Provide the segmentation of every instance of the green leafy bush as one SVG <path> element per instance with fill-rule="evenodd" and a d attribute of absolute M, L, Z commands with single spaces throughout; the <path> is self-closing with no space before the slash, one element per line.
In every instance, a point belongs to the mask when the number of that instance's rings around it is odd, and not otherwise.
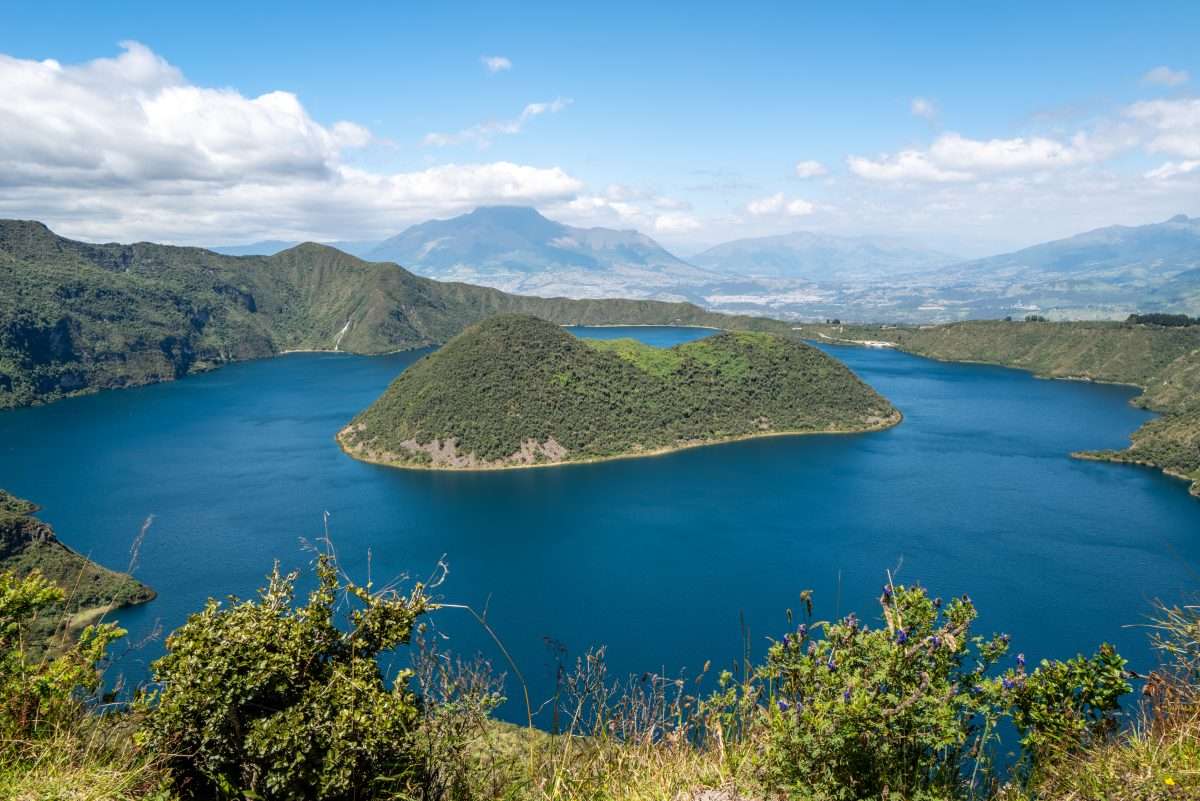
<path fill-rule="evenodd" d="M 804 623 L 771 647 L 757 678 L 768 686 L 768 732 L 762 758 L 768 782 L 794 798 L 818 801 L 882 798 L 943 799 L 986 797 L 992 793 L 997 772 L 990 751 L 998 740 L 997 727 L 1010 718 L 1021 732 L 1028 766 L 1035 768 L 1062 753 L 1100 741 L 1114 730 L 1120 696 L 1130 691 L 1122 661 L 1107 645 L 1094 657 L 1044 663 L 1028 675 L 1022 654 L 1003 672 L 996 670 L 1010 648 L 1006 634 L 986 638 L 970 633 L 977 611 L 966 595 L 943 604 L 920 587 L 886 584 L 880 597 L 883 625 L 872 628 L 852 615 L 834 623 Z"/>
<path fill-rule="evenodd" d="M 422 764 L 413 747 L 413 733 L 422 715 L 419 699 L 407 688 L 411 673 L 403 670 L 388 687 L 376 658 L 383 652 L 407 644 L 415 621 L 430 605 L 419 583 L 407 596 L 341 582 L 331 558 L 322 555 L 316 566 L 318 585 L 304 606 L 293 608 L 296 573 L 281 575 L 277 566 L 257 601 L 231 600 L 228 606 L 212 600 L 167 639 L 167 653 L 153 667 L 162 689 L 145 735 L 148 747 L 169 756 L 168 767 L 181 791 L 197 799 L 217 796 L 330 801 L 392 797 L 422 783 Z M 353 605 L 346 631 L 336 625 L 340 599 Z"/>
<path fill-rule="evenodd" d="M 27 658 L 26 637 L 39 614 L 54 610 L 63 600 L 63 591 L 36 572 L 22 578 L 4 570 L 0 575 L 0 755 L 4 744 L 31 740 L 60 724 L 77 718 L 83 713 L 85 700 L 98 690 L 107 647 L 115 640 L 125 635 L 125 631 L 110 623 L 88 626 L 82 630 L 78 641 L 56 658 L 33 661 Z"/>
<path fill-rule="evenodd" d="M 874 629 L 851 615 L 836 623 L 803 624 L 772 647 L 760 674 L 774 689 L 766 764 L 773 783 L 789 789 L 794 797 L 820 799 L 877 798 L 889 792 L 903 798 L 956 798 L 973 763 L 985 768 L 985 748 L 1004 707 L 1001 681 L 984 675 L 1007 651 L 1007 638 L 1000 636 L 985 640 L 969 633 L 977 611 L 965 596 L 943 604 L 920 588 L 888 585 L 880 599 L 885 625 Z"/>
<path fill-rule="evenodd" d="M 1120 707 L 1120 698 L 1132 689 L 1126 678 L 1125 662 L 1110 645 L 1104 644 L 1092 658 L 1078 657 L 1065 661 L 1045 661 L 1026 679 L 1016 680 L 1013 695 L 1013 720 L 1021 732 L 1026 759 L 1036 768 L 1093 743 L 1101 743 L 1118 730 L 1115 715 Z"/>

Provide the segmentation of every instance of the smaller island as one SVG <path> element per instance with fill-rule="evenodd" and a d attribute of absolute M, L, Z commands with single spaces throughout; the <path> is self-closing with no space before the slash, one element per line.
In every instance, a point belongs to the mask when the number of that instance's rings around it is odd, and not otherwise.
<path fill-rule="evenodd" d="M 684 448 L 763 436 L 874 431 L 893 426 L 902 420 L 899 412 L 837 360 L 798 340 L 758 332 L 724 332 L 665 350 L 627 339 L 602 341 L 579 339 L 555 324 L 530 316 L 501 315 L 477 324 L 404 371 L 377 400 L 339 432 L 336 439 L 349 456 L 387 466 L 444 469 L 498 469 L 562 464 L 658 454 Z"/>

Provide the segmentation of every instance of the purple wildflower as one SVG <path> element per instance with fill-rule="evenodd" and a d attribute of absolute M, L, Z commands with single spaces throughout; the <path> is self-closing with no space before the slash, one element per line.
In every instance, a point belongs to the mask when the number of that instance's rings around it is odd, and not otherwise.
<path fill-rule="evenodd" d="M 1002 681 L 1003 688 L 1006 690 L 1012 690 L 1016 684 L 1008 677 L 1004 677 Z"/>
<path fill-rule="evenodd" d="M 1025 657 L 1023 653 L 1019 653 L 1016 658 L 1016 660 L 1018 667 L 1023 669 L 1026 665 L 1026 661 Z"/>
<path fill-rule="evenodd" d="M 780 712 L 785 713 L 787 712 L 790 706 L 788 702 L 783 699 L 779 699 L 777 703 Z"/>
<path fill-rule="evenodd" d="M 843 703 L 849 703 L 851 699 L 851 691 L 848 687 L 843 694 Z"/>
<path fill-rule="evenodd" d="M 789 635 L 785 634 L 783 636 L 782 643 L 785 648 L 789 647 L 790 641 Z"/>
<path fill-rule="evenodd" d="M 882 589 L 884 598 L 891 598 L 892 594 L 892 590 L 890 585 L 883 585 Z"/>
<path fill-rule="evenodd" d="M 940 647 L 942 641 L 940 635 L 934 635 L 931 639 L 932 644 L 935 649 Z"/>
<path fill-rule="evenodd" d="M 836 671 L 837 667 L 833 652 L 831 652 L 828 658 L 826 665 L 827 669 L 832 672 Z"/>
<path fill-rule="evenodd" d="M 899 644 L 903 644 L 907 642 L 908 637 L 907 632 L 903 629 L 899 629 L 896 633 L 896 642 Z"/>
<path fill-rule="evenodd" d="M 806 624 L 803 623 L 799 625 L 797 630 L 798 636 L 802 639 L 806 638 L 808 632 Z"/>

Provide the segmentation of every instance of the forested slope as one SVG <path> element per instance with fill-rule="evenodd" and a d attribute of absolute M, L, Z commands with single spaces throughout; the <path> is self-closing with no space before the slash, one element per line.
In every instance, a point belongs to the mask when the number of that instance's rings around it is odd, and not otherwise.
<path fill-rule="evenodd" d="M 381 397 L 339 434 L 340 443 L 354 456 L 381 463 L 454 468 L 521 466 L 650 453 L 684 446 L 771 433 L 840 432 L 871 430 L 897 422 L 900 414 L 838 361 L 798 341 L 765 333 L 726 332 L 668 349 L 656 349 L 631 340 L 597 342 L 578 339 L 554 324 L 528 316 L 502 315 L 480 323 L 404 371 Z"/>
<path fill-rule="evenodd" d="M 369 354 L 441 344 L 472 323 L 499 312 L 528 312 L 559 323 L 707 325 L 734 328 L 787 331 L 785 323 L 710 313 L 689 304 L 616 300 L 577 301 L 514 296 L 496 290 L 419 278 L 394 264 L 366 262 L 326 246 L 304 244 L 270 257 L 229 257 L 201 249 L 147 244 L 88 244 L 59 237 L 38 222 L 0 220 L 0 408 L 43 402 L 81 392 L 168 380 L 237 360 L 262 357 L 293 349 L 323 349 Z"/>
<path fill-rule="evenodd" d="M 155 597 L 155 592 L 127 574 L 115 572 L 93 562 L 60 542 L 50 526 L 33 515 L 39 510 L 35 504 L 0 490 L 0 574 L 9 571 L 22 578 L 36 571 L 63 590 L 66 599 L 49 613 L 39 617 L 31 633 L 33 650 L 40 652 L 57 629 L 63 625 L 75 628 L 106 609 L 147 602 Z"/>

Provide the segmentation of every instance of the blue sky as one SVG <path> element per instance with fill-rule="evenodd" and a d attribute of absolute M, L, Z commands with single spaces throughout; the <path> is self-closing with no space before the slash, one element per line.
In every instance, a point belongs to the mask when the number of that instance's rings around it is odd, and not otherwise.
<path fill-rule="evenodd" d="M 448 216 L 480 202 L 527 202 L 566 222 L 638 228 L 685 253 L 725 239 L 804 229 L 897 236 L 967 255 L 1007 249 L 1107 224 L 1151 222 L 1178 213 L 1200 214 L 1199 3 L 1161 3 L 1145 9 L 1129 3 L 856 4 L 851 10 L 805 4 L 541 4 L 311 4 L 44 3 L 8 7 L 0 34 L 0 167 L 19 178 L 0 179 L 0 214 L 44 218 L 65 233 L 86 237 L 220 243 L 272 237 L 373 238 L 432 216 Z M 297 106 L 255 100 L 270 93 L 291 93 Z M 509 68 L 488 70 L 484 57 L 506 58 Z M 49 58 L 61 68 L 43 76 L 35 66 Z M 100 131 L 111 117 L 121 117 L 120 131 Z"/>

